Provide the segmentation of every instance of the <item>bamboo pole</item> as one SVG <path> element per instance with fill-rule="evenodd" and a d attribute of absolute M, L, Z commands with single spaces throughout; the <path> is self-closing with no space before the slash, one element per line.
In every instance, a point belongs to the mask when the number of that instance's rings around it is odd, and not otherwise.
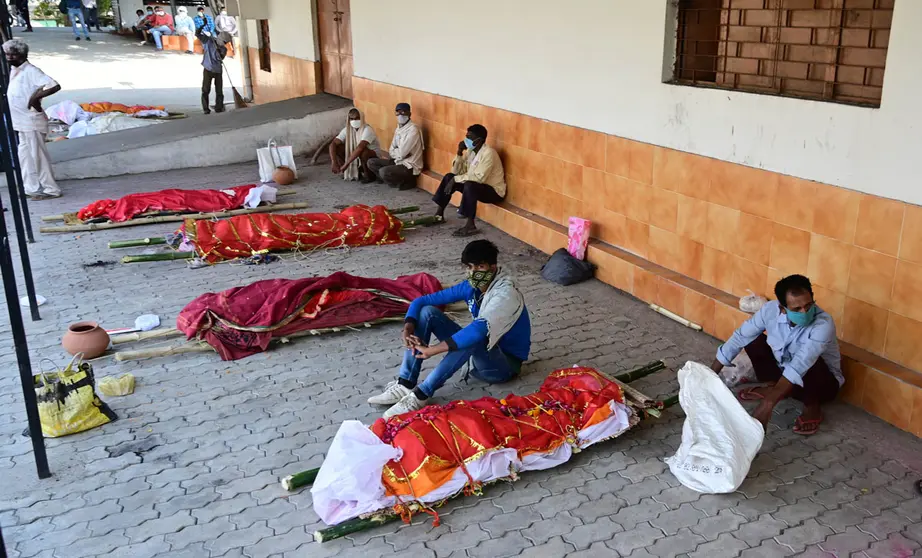
<path fill-rule="evenodd" d="M 621 382 L 628 383 L 642 378 L 665 368 L 665 362 L 658 360 L 628 372 L 616 376 L 612 379 Z M 285 490 L 291 491 L 306 485 L 312 484 L 319 472 L 319 468 L 315 468 L 291 475 L 287 476 L 282 479 L 282 485 Z M 663 402 L 664 408 L 674 405 L 678 401 L 675 395 L 676 401 L 667 400 Z"/>
<path fill-rule="evenodd" d="M 72 214 L 63 214 L 42 216 L 40 221 L 45 222 L 65 221 L 67 216 L 68 215 L 73 215 L 76 219 L 76 213 L 70 213 Z M 280 190 L 275 194 L 279 196 L 295 195 L 298 191 L 294 189 L 288 189 L 284 190 Z M 178 215 L 185 214 L 182 212 L 167 212 L 163 213 L 159 213 L 156 215 Z"/>
<path fill-rule="evenodd" d="M 441 219 L 438 217 L 433 215 L 419 218 L 411 220 L 403 221 L 404 227 L 408 228 L 418 226 L 427 226 L 435 224 L 441 222 Z"/>
<path fill-rule="evenodd" d="M 314 535 L 315 539 L 321 543 L 339 538 L 361 531 L 389 523 L 396 520 L 400 517 L 392 509 L 387 509 L 364 518 L 357 518 L 343 522 L 337 525 L 316 531 Z M 678 395 L 673 395 L 663 401 L 663 409 L 678 403 Z M 464 491 L 460 491 L 444 500 L 448 501 L 464 496 Z M 414 502 L 409 504 L 413 512 L 419 511 L 419 505 Z M 312 471 L 307 471 L 301 474 L 305 476 Z"/>
<path fill-rule="evenodd" d="M 167 252 L 152 254 L 145 254 L 124 256 L 121 260 L 122 263 L 136 263 L 160 261 L 181 260 L 195 258 L 195 252 L 177 252 Z"/>
<path fill-rule="evenodd" d="M 190 341 L 183 344 L 166 347 L 158 347 L 133 351 L 123 351 L 114 353 L 116 361 L 140 360 L 150 358 L 195 352 L 206 352 L 214 349 L 209 345 L 200 341 Z M 313 329 L 296 332 L 282 337 L 273 338 L 272 343 L 288 343 L 291 339 L 354 330 L 362 327 L 369 328 L 375 325 L 405 321 L 403 316 L 394 316 L 353 325 Z"/>
<path fill-rule="evenodd" d="M 113 345 L 160 338 L 177 336 L 183 333 L 175 328 L 165 328 L 163 329 L 157 329 L 145 332 L 135 332 L 110 336 L 110 340 Z"/>
<path fill-rule="evenodd" d="M 113 241 L 108 243 L 108 249 L 116 249 L 133 247 L 157 245 L 163 245 L 168 243 L 165 237 L 148 237 L 141 239 L 126 240 L 120 241 Z"/>
<path fill-rule="evenodd" d="M 91 231 L 138 226 L 157 223 L 182 222 L 188 219 L 198 220 L 207 219 L 217 219 L 240 215 L 263 213 L 269 213 L 283 210 L 307 208 L 309 204 L 302 202 L 268 205 L 250 209 L 245 209 L 208 213 L 203 213 L 176 215 L 166 215 L 133 219 L 128 221 L 115 223 L 95 223 L 76 225 L 72 225 L 41 227 L 39 232 L 46 233 L 62 233 Z"/>

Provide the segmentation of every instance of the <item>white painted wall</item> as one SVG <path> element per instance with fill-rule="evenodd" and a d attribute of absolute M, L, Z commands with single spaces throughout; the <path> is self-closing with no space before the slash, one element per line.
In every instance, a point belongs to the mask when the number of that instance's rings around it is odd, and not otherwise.
<path fill-rule="evenodd" d="M 922 24 L 922 0 L 900 0 L 896 2 L 881 109 L 871 109 L 828 103 L 663 84 L 662 80 L 668 0 L 583 0 L 567 3 L 551 0 L 469 0 L 457 5 L 446 0 L 351 0 L 356 75 L 462 99 L 650 143 L 815 180 L 922 205 L 922 176 L 917 170 L 922 153 L 922 109 L 920 105 L 922 44 L 915 32 Z"/>
<path fill-rule="evenodd" d="M 273 52 L 306 60 L 314 61 L 318 60 L 317 54 L 312 0 L 269 0 L 270 19 L 269 23 L 271 46 Z M 255 31 L 250 37 L 250 42 L 254 47 L 257 43 Z"/>

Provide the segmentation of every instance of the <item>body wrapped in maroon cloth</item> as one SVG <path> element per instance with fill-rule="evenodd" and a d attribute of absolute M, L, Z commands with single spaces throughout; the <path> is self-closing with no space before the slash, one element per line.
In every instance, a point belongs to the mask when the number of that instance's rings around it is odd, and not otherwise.
<path fill-rule="evenodd" d="M 190 190 L 170 189 L 153 192 L 146 192 L 130 194 L 116 200 L 108 199 L 99 200 L 88 205 L 76 214 L 81 221 L 102 217 L 108 218 L 112 222 L 124 222 L 144 213 L 166 211 L 182 213 L 215 212 L 242 208 L 248 194 L 255 184 L 249 184 L 221 190 Z"/>
<path fill-rule="evenodd" d="M 391 279 L 358 277 L 342 272 L 338 272 L 326 277 L 299 279 L 275 279 L 259 281 L 246 286 L 233 288 L 219 293 L 207 293 L 190 302 L 177 317 L 177 327 L 190 339 L 204 340 L 216 350 L 224 360 L 236 360 L 265 350 L 272 339 L 307 330 L 360 324 L 387 317 L 400 316 L 406 312 L 411 301 L 416 298 L 442 289 L 440 282 L 431 275 L 423 273 Z"/>

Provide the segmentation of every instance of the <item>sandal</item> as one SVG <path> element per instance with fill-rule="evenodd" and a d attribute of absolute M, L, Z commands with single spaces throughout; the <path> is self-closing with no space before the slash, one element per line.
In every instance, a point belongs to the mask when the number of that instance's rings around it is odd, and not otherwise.
<path fill-rule="evenodd" d="M 819 426 L 822 422 L 824 417 L 821 414 L 820 418 L 811 420 L 806 420 L 801 417 L 798 417 L 793 428 L 793 432 L 800 435 L 807 436 L 813 435 L 819 430 Z"/>
<path fill-rule="evenodd" d="M 438 215 L 434 215 L 434 220 L 432 224 L 436 225 L 443 224 L 446 222 L 444 216 Z"/>
<path fill-rule="evenodd" d="M 758 401 L 762 400 L 766 397 L 755 390 L 755 386 L 741 390 L 738 394 L 738 398 L 742 401 Z"/>
<path fill-rule="evenodd" d="M 481 234 L 481 231 L 478 229 L 472 229 L 460 228 L 452 233 L 452 236 L 457 237 L 469 237 Z"/>

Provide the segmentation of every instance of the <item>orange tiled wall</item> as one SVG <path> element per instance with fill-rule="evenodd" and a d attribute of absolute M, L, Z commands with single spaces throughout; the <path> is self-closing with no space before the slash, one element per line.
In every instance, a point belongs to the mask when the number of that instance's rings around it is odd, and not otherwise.
<path fill-rule="evenodd" d="M 253 87 L 254 101 L 258 103 L 267 103 L 316 94 L 320 88 L 320 63 L 271 52 L 271 72 L 262 71 L 259 66 L 259 50 L 254 48 L 249 48 L 249 60 Z"/>
<path fill-rule="evenodd" d="M 922 372 L 922 207 L 847 190 L 842 188 L 655 146 L 447 97 L 356 77 L 354 81 L 355 101 L 384 142 L 390 142 L 394 127 L 393 106 L 401 100 L 412 103 L 414 119 L 426 130 L 426 166 L 444 174 L 469 123 L 483 123 L 504 161 L 508 186 L 507 202 L 564 225 L 570 215 L 593 220 L 593 236 L 658 264 L 734 295 L 745 295 L 749 289 L 770 299 L 774 283 L 785 274 L 802 273 L 813 279 L 818 303 L 835 318 L 840 339 Z"/>

